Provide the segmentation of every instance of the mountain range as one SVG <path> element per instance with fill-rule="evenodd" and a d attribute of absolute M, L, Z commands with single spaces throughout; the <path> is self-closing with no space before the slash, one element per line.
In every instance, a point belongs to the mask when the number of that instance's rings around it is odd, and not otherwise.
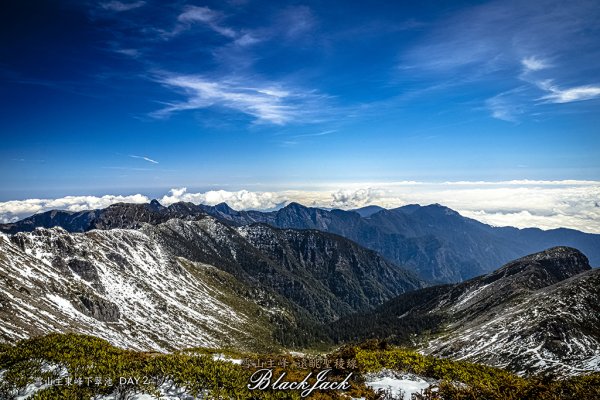
<path fill-rule="evenodd" d="M 392 264 L 376 253 L 339 236 L 318 231 L 283 230 L 265 225 L 233 227 L 209 216 L 197 216 L 191 221 L 173 218 L 158 222 L 145 206 L 116 206 L 95 222 L 109 228 L 71 234 L 60 227 L 35 229 L 10 235 L 0 234 L 0 334 L 4 340 L 13 340 L 59 330 L 90 333 L 130 348 L 162 350 L 204 345 L 231 345 L 253 348 L 275 341 L 285 345 L 302 346 L 318 324 L 334 320 L 349 313 L 368 310 L 404 292 L 423 287 L 424 283 L 412 273 Z M 136 219 L 149 217 L 156 224 L 142 223 Z M 122 228 L 134 224 L 138 229 Z"/>
<path fill-rule="evenodd" d="M 196 346 L 222 346 L 261 351 L 282 348 L 320 348 L 343 343 L 379 339 L 416 348 L 425 353 L 502 367 L 520 373 L 543 372 L 571 375 L 600 370 L 600 270 L 590 268 L 589 255 L 598 257 L 598 236 L 569 230 L 542 231 L 537 229 L 495 228 L 464 217 L 445 207 L 411 205 L 388 211 L 375 206 L 353 211 L 312 209 L 294 203 L 274 212 L 236 211 L 224 204 L 213 206 L 178 203 L 165 207 L 156 201 L 146 204 L 116 204 L 104 209 L 78 212 L 53 211 L 1 226 L 0 244 L 0 339 L 8 342 L 52 332 L 76 332 L 92 334 L 129 349 L 167 351 Z M 557 241 L 561 245 L 503 262 L 503 258 Z M 564 245 L 575 241 L 584 251 Z M 458 283 L 437 283 L 457 279 Z"/>
<path fill-rule="evenodd" d="M 352 211 L 319 209 L 292 203 L 276 211 L 267 212 L 234 210 L 224 203 L 213 206 L 179 202 L 165 208 L 155 200 L 144 205 L 116 204 L 102 210 L 72 212 L 55 210 L 35 215 L 15 223 L 0 225 L 0 232 L 13 233 L 32 230 L 37 227 L 49 228 L 59 226 L 70 232 L 85 232 L 93 229 L 128 228 L 137 228 L 143 223 L 156 224 L 174 218 L 192 220 L 208 214 L 232 226 L 240 226 L 261 223 L 280 228 L 293 229 L 311 229 L 337 234 L 377 252 L 393 263 L 413 271 L 423 280 L 434 283 L 453 283 L 484 274 L 511 260 L 555 246 L 568 246 L 576 248 L 583 252 L 594 266 L 600 266 L 600 235 L 562 228 L 544 231 L 536 228 L 519 229 L 510 227 L 494 227 L 466 217 L 446 207 L 436 204 L 426 206 L 409 205 L 389 210 L 374 206 Z"/>

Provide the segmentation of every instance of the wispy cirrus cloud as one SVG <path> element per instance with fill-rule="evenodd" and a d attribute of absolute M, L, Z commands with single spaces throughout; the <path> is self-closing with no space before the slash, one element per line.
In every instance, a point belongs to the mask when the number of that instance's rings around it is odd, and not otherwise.
<path fill-rule="evenodd" d="M 489 87 L 515 85 L 521 87 L 525 81 L 527 87 L 519 92 L 505 92 L 482 99 L 493 118 L 516 123 L 524 116 L 540 112 L 541 107 L 594 99 L 599 96 L 600 85 L 587 83 L 591 78 L 589 64 L 599 54 L 595 37 L 600 10 L 594 2 L 585 0 L 566 4 L 557 0 L 536 0 L 525 3 L 511 0 L 486 2 L 451 13 L 414 46 L 408 49 L 401 58 L 401 70 L 431 78 L 448 79 L 448 76 L 462 76 L 465 84 L 476 82 L 483 83 L 487 82 Z M 537 82 L 549 79 L 561 82 L 570 82 L 568 87 L 553 84 L 543 88 Z M 540 95 L 540 89 L 545 92 Z"/>
<path fill-rule="evenodd" d="M 539 70 L 547 68 L 551 65 L 547 60 L 559 55 L 568 54 L 574 56 L 572 65 L 576 65 L 577 54 L 573 54 L 574 48 L 589 47 L 594 43 L 584 43 L 586 31 L 595 29 L 596 21 L 600 12 L 594 1 L 582 1 L 566 4 L 557 0 L 534 0 L 525 4 L 515 0 L 496 0 L 461 9 L 438 22 L 428 35 L 405 53 L 402 58 L 402 65 L 412 69 L 454 73 L 458 69 L 471 67 L 480 71 L 480 78 L 499 70 L 509 70 L 519 65 L 532 70 Z M 573 47 L 576 42 L 580 47 Z"/>
<path fill-rule="evenodd" d="M 549 68 L 551 65 L 546 61 L 537 57 L 533 56 L 528 56 L 530 57 L 524 57 L 521 61 L 522 64 L 526 72 L 527 71 L 538 71 Z"/>
<path fill-rule="evenodd" d="M 118 49 L 114 49 L 114 52 L 133 58 L 137 58 L 141 56 L 142 55 L 141 51 L 137 49 L 129 48 L 125 49 L 117 48 Z"/>
<path fill-rule="evenodd" d="M 541 97 L 541 100 L 545 100 L 551 103 L 567 103 L 594 99 L 600 97 L 600 85 L 589 85 L 579 86 L 562 89 L 555 85 L 551 80 L 538 82 L 538 86 L 545 91 L 549 93 Z"/>
<path fill-rule="evenodd" d="M 262 26 L 247 26 L 227 20 L 236 13 L 231 8 L 226 12 L 212 6 L 187 5 L 174 7 L 177 13 L 170 15 L 170 26 L 142 27 L 134 21 L 128 21 L 125 26 L 129 32 L 133 31 L 139 33 L 135 40 L 125 35 L 110 45 L 112 51 L 136 59 L 149 67 L 144 75 L 179 94 L 184 94 L 184 99 L 177 101 L 158 101 L 165 106 L 148 114 L 155 118 L 166 118 L 184 111 L 205 109 L 233 111 L 252 117 L 254 122 L 281 125 L 302 120 L 311 124 L 318 119 L 317 115 L 324 114 L 323 100 L 328 97 L 313 90 L 306 90 L 278 79 L 264 81 L 256 77 L 253 66 L 257 58 L 253 44 L 275 40 L 299 42 L 315 28 L 317 19 L 308 6 L 287 6 L 273 13 Z M 179 73 L 161 72 L 164 61 L 153 60 L 153 50 L 162 40 L 170 40 L 186 32 L 193 33 L 195 38 L 212 33 L 220 35 L 222 40 L 202 47 L 209 50 L 216 64 L 214 68 L 199 67 L 202 73 Z M 135 3 L 104 3 L 106 7 L 123 10 Z M 139 48 L 139 42 L 144 43 L 144 53 Z M 299 80 L 297 74 L 292 79 Z"/>
<path fill-rule="evenodd" d="M 144 1 L 138 1 L 127 3 L 114 0 L 116 1 L 111 1 L 99 4 L 102 8 L 108 10 L 118 12 L 128 11 L 134 9 L 144 6 L 147 3 Z"/>
<path fill-rule="evenodd" d="M 220 107 L 242 113 L 254 117 L 257 122 L 261 122 L 281 125 L 292 122 L 302 116 L 306 118 L 304 122 L 310 122 L 310 116 L 318 111 L 317 104 L 326 97 L 315 93 L 315 92 L 284 88 L 281 84 L 260 84 L 254 79 L 211 79 L 198 75 L 164 74 L 157 80 L 165 86 L 181 92 L 186 96 L 185 100 L 179 102 L 167 103 L 166 107 L 154 112 L 150 115 L 157 118 L 164 118 L 180 111 L 204 109 L 210 107 Z"/>
<path fill-rule="evenodd" d="M 498 94 L 490 98 L 485 100 L 485 106 L 489 111 L 493 118 L 509 122 L 517 123 L 522 116 L 528 111 L 528 96 L 530 96 L 528 88 L 521 85 L 515 88 Z"/>
<path fill-rule="evenodd" d="M 292 147 L 298 145 L 303 142 L 304 139 L 316 138 L 326 136 L 338 132 L 338 129 L 331 129 L 329 130 L 325 130 L 318 132 L 292 135 L 278 142 L 280 147 Z"/>
<path fill-rule="evenodd" d="M 280 12 L 277 19 L 278 23 L 276 26 L 276 30 L 283 33 L 288 38 L 296 38 L 313 30 L 316 24 L 316 18 L 310 8 L 306 6 L 290 6 Z"/>
<path fill-rule="evenodd" d="M 524 67 L 523 73 L 519 75 L 520 80 L 526 83 L 526 87 L 522 85 L 514 89 L 499 94 L 485 100 L 485 105 L 490 112 L 492 117 L 498 119 L 510 122 L 518 122 L 522 117 L 530 112 L 537 106 L 552 104 L 563 104 L 596 99 L 600 97 L 600 85 L 586 85 L 562 88 L 555 84 L 553 79 L 536 80 L 531 77 L 531 74 L 546 68 L 547 67 L 533 64 L 528 67 Z"/>
<path fill-rule="evenodd" d="M 179 24 L 175 29 L 174 33 L 179 33 L 191 27 L 191 25 L 198 23 L 205 25 L 214 31 L 228 38 L 235 38 L 239 35 L 235 30 L 229 27 L 222 25 L 222 21 L 224 17 L 222 13 L 205 6 L 186 6 L 181 14 L 177 18 Z"/>
<path fill-rule="evenodd" d="M 338 132 L 338 130 L 334 129 L 330 129 L 332 130 L 326 130 L 318 132 L 312 133 L 301 134 L 293 136 L 295 138 L 315 137 L 324 136 L 332 134 Z"/>
<path fill-rule="evenodd" d="M 129 157 L 139 159 L 141 159 L 145 161 L 149 162 L 153 164 L 159 164 L 159 162 L 155 160 L 145 156 L 133 155 L 129 155 Z"/>
<path fill-rule="evenodd" d="M 512 122 L 518 122 L 518 115 L 522 114 L 520 107 L 504 95 L 501 94 L 486 100 L 485 103 L 486 106 L 490 111 L 493 118 L 505 121 Z"/>
<path fill-rule="evenodd" d="M 158 30 L 163 39 L 170 39 L 192 29 L 195 25 L 201 25 L 206 27 L 226 38 L 232 40 L 225 49 L 215 49 L 216 54 L 248 47 L 258 43 L 274 39 L 297 40 L 312 31 L 316 25 L 316 18 L 310 8 L 306 6 L 288 6 L 276 14 L 272 22 L 262 27 L 247 28 L 225 24 L 228 15 L 221 11 L 205 6 L 186 5 L 178 15 L 174 28 L 167 30 Z"/>

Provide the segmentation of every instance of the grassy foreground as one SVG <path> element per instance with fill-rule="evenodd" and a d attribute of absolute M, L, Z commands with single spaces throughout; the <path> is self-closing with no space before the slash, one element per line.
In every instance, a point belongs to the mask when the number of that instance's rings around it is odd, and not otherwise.
<path fill-rule="evenodd" d="M 206 349 L 195 349 L 169 354 L 128 351 L 111 346 L 107 341 L 86 335 L 66 334 L 52 334 L 22 341 L 12 345 L 0 345 L 0 399 L 14 399 L 19 391 L 40 378 L 44 381 L 57 378 L 67 370 L 70 377 L 85 377 L 100 378 L 99 382 L 53 385 L 37 392 L 31 399 L 89 399 L 97 396 L 112 395 L 117 399 L 127 399 L 137 393 L 158 394 L 158 388 L 167 385 L 183 388 L 192 396 L 209 399 L 301 399 L 299 391 L 248 390 L 247 386 L 250 376 L 256 369 L 213 358 Z M 330 380 L 341 380 L 353 371 L 350 390 L 343 392 L 327 390 L 310 394 L 310 399 L 345 399 L 363 397 L 369 400 L 378 398 L 377 394 L 364 386 L 363 373 L 379 371 L 383 368 L 415 374 L 436 379 L 439 383 L 433 392 L 424 394 L 420 399 L 496 399 L 500 400 L 547 399 L 600 399 L 600 373 L 563 380 L 547 377 L 522 378 L 503 370 L 480 365 L 425 356 L 406 349 L 388 347 L 383 343 L 374 341 L 358 346 L 345 346 L 327 357 L 331 362 Z M 291 365 L 295 358 L 288 354 L 243 354 L 229 352 L 229 356 L 236 358 L 259 359 L 275 358 L 286 361 L 287 365 L 274 367 L 274 377 L 285 371 L 287 381 L 301 381 L 310 370 Z M 334 363 L 336 359 L 355 360 L 356 369 L 340 368 Z M 129 379 L 124 383 L 120 379 L 138 377 L 139 381 Z"/>

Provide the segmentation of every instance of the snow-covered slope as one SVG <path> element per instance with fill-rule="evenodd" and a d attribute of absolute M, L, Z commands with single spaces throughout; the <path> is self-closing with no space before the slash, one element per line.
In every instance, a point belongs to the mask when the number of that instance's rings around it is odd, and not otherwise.
<path fill-rule="evenodd" d="M 166 350 L 194 346 L 234 346 L 244 348 L 273 347 L 275 342 L 286 345 L 304 345 L 313 339 L 305 333 L 321 321 L 328 321 L 359 310 L 368 310 L 401 293 L 422 287 L 422 282 L 412 274 L 390 263 L 377 254 L 339 236 L 317 231 L 282 230 L 263 225 L 235 228 L 206 215 L 188 220 L 169 218 L 143 223 L 127 216 L 132 213 L 153 216 L 142 209 L 128 207 L 121 220 L 117 212 L 106 214 L 102 221 L 118 226 L 129 226 L 133 220 L 137 229 L 122 228 L 96 229 L 81 233 L 70 233 L 61 228 L 37 228 L 32 231 L 0 236 L 0 339 L 13 340 L 54 331 L 87 333 L 108 339 L 111 343 L 128 348 Z"/>
<path fill-rule="evenodd" d="M 571 375 L 600 370 L 600 269 L 592 270 L 586 257 L 576 249 L 565 247 L 556 247 L 512 261 L 492 273 L 458 284 L 436 286 L 401 295 L 379 307 L 375 311 L 362 315 L 343 318 L 331 325 L 337 340 L 362 340 L 374 337 L 387 339 L 397 343 L 416 345 L 425 353 L 456 359 L 472 361 L 505 368 L 521 374 L 532 372 L 551 372 L 563 375 Z"/>
<path fill-rule="evenodd" d="M 232 343 L 252 343 L 269 334 L 267 322 L 256 318 L 257 313 L 267 315 L 271 312 L 248 300 L 232 294 L 228 286 L 243 286 L 230 275 L 209 265 L 170 256 L 163 247 L 140 231 L 119 229 L 70 234 L 59 227 L 17 234 L 12 237 L 0 234 L 0 336 L 7 341 L 55 331 L 73 331 L 92 334 L 106 339 L 116 345 L 136 349 L 168 350 L 193 346 L 214 346 Z"/>
<path fill-rule="evenodd" d="M 544 371 L 557 373 L 563 375 L 576 375 L 581 373 L 600 370 L 600 270 L 595 269 L 580 274 L 572 278 L 518 297 L 502 308 L 497 307 L 489 309 L 486 316 L 481 316 L 470 321 L 451 324 L 450 332 L 428 343 L 425 350 L 433 354 L 479 362 L 510 369 L 520 373 Z M 471 297 L 479 296 L 484 291 L 480 290 Z"/>

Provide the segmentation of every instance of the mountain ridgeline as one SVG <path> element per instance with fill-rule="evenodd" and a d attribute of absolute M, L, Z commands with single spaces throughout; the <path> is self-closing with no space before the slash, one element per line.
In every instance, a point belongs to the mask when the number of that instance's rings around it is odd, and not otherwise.
<path fill-rule="evenodd" d="M 322 209 L 305 207 L 296 203 L 292 203 L 281 209 L 273 212 L 235 211 L 223 204 L 215 206 L 200 206 L 209 214 L 235 224 L 242 225 L 260 222 L 283 228 L 316 229 L 341 235 L 378 252 L 391 261 L 412 270 L 430 282 L 457 282 L 490 272 L 498 266 L 520 257 L 555 246 L 570 246 L 581 250 L 591 261 L 592 265 L 600 266 L 600 235 L 590 234 L 568 229 L 558 229 L 546 231 L 534 228 L 522 229 L 507 227 L 493 227 L 465 217 L 446 207 L 436 204 L 427 206 L 409 205 L 389 210 L 373 207 L 351 211 Z"/>
<path fill-rule="evenodd" d="M 318 209 L 292 203 L 279 210 L 269 212 L 233 210 L 224 203 L 215 206 L 199 205 L 181 202 L 164 207 L 154 200 L 147 205 L 115 204 L 105 209 L 78 212 L 54 211 L 38 214 L 15 223 L 0 225 L 0 231 L 7 233 L 30 231 L 37 227 L 49 228 L 59 226 L 70 232 L 84 232 L 94 229 L 137 228 L 144 223 L 157 224 L 171 219 L 194 220 L 207 214 L 233 226 L 241 226 L 261 223 L 280 228 L 290 229 L 311 229 L 337 234 L 377 252 L 393 263 L 411 270 L 427 281 L 437 283 L 459 282 L 491 271 L 498 266 L 520 257 L 555 246 L 570 246 L 581 250 L 590 260 L 592 265 L 600 267 L 600 235 L 585 233 L 569 229 L 557 229 L 545 231 L 536 228 L 520 229 L 509 227 L 493 227 L 465 217 L 446 207 L 435 204 L 427 206 L 409 205 L 389 210 L 374 206 L 352 211 Z"/>
<path fill-rule="evenodd" d="M 404 292 L 421 288 L 424 284 L 416 275 L 393 264 L 376 253 L 340 236 L 313 230 L 284 230 L 264 225 L 233 227 L 205 214 L 188 214 L 182 220 L 179 213 L 184 205 L 180 204 L 168 209 L 143 205 L 117 205 L 96 213 L 93 219 L 76 216 L 70 221 L 88 221 L 88 226 L 105 227 L 72 234 L 60 227 L 35 229 L 10 235 L 0 234 L 0 328 L 0 337 L 7 341 L 55 331 L 75 331 L 93 334 L 131 348 L 163 350 L 203 345 L 257 348 L 271 344 L 301 346 L 319 337 L 317 326 L 357 311 L 367 311 Z"/>
<path fill-rule="evenodd" d="M 454 285 L 440 285 L 404 294 L 380 306 L 373 311 L 346 316 L 330 324 L 330 334 L 336 342 L 359 341 L 376 338 L 398 344 L 416 346 L 426 353 L 483 363 L 505 368 L 521 374 L 544 371 L 565 375 L 575 375 L 583 371 L 598 371 L 600 367 L 600 269 L 591 269 L 586 257 L 576 249 L 565 247 L 556 247 L 514 261 L 489 274 Z"/>
<path fill-rule="evenodd" d="M 375 339 L 411 346 L 433 355 L 474 361 L 522 373 L 548 371 L 567 376 L 600 369 L 600 270 L 591 268 L 588 257 L 599 259 L 599 236 L 570 230 L 543 231 L 535 229 L 495 228 L 464 217 L 445 207 L 411 205 L 392 210 L 370 207 L 354 211 L 312 209 L 294 203 L 274 212 L 236 211 L 224 204 L 213 206 L 176 203 L 166 207 L 156 201 L 146 204 L 116 204 L 104 209 L 76 212 L 52 211 L 0 226 L 0 340 L 9 342 L 53 332 L 76 332 L 95 335 L 127 349 L 167 351 L 198 346 L 225 346 L 255 351 L 271 351 L 286 348 L 316 348 Z M 523 254 L 539 246 L 547 249 Z M 565 245 L 575 244 L 581 251 Z"/>

